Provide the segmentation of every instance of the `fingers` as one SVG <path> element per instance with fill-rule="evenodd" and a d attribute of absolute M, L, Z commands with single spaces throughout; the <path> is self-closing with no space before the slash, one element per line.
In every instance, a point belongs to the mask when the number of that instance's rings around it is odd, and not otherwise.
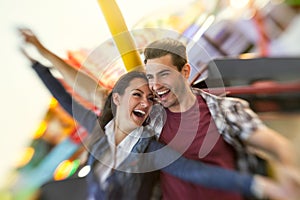
<path fill-rule="evenodd" d="M 21 34 L 24 35 L 28 35 L 33 36 L 34 34 L 31 29 L 27 28 L 23 28 L 19 27 L 18 29 Z"/>
<path fill-rule="evenodd" d="M 25 28 L 18 28 L 19 31 L 21 35 L 22 36 L 25 43 L 33 45 L 38 51 L 42 50 L 44 47 L 36 36 L 31 29 Z"/>
<path fill-rule="evenodd" d="M 26 57 L 28 58 L 30 56 L 28 54 L 23 47 L 19 47 L 20 52 Z"/>
<path fill-rule="evenodd" d="M 277 174 L 276 178 L 279 183 L 281 186 L 286 192 L 289 197 L 288 199 L 294 200 L 299 199 L 300 199 L 300 173 L 298 169 L 296 168 L 284 166 L 278 166 L 276 170 L 277 170 Z"/>
<path fill-rule="evenodd" d="M 27 43 L 32 43 L 34 35 L 33 33 L 30 29 L 22 27 L 17 27 L 18 32 L 20 33 L 23 38 L 23 40 Z M 19 49 L 22 54 L 29 60 L 30 60 L 33 64 L 36 60 L 32 58 L 24 48 L 25 47 L 20 46 Z"/>
<path fill-rule="evenodd" d="M 21 35 L 26 43 L 29 43 L 34 44 L 38 42 L 38 40 L 35 35 L 31 29 L 19 27 L 18 30 Z"/>
<path fill-rule="evenodd" d="M 37 61 L 35 59 L 31 57 L 23 47 L 20 47 L 19 49 L 22 54 L 32 63 L 35 63 Z"/>
<path fill-rule="evenodd" d="M 252 191 L 254 192 L 255 196 L 259 198 L 260 199 L 268 198 L 276 200 L 279 199 L 284 199 L 286 196 L 286 191 L 283 187 L 282 189 L 281 185 L 277 183 L 279 182 L 274 181 L 274 180 L 259 176 L 255 176 L 254 182 L 252 186 Z"/>

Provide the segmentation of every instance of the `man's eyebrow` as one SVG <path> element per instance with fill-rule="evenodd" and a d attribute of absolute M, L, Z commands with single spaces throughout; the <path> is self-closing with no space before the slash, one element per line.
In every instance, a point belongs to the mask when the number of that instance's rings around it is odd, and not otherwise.
<path fill-rule="evenodd" d="M 172 70 L 168 69 L 164 69 L 154 74 L 158 75 L 162 74 L 166 72 L 170 72 Z M 146 74 L 147 77 L 153 77 L 154 75 L 150 73 Z"/>
<path fill-rule="evenodd" d="M 162 70 L 158 72 L 157 73 L 157 74 L 161 74 L 165 72 L 169 72 L 171 70 L 167 69 L 163 69 L 165 70 Z"/>

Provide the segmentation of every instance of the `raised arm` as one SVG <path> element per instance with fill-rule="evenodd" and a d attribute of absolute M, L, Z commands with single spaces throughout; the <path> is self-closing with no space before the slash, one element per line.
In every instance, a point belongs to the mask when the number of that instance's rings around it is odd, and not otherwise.
<path fill-rule="evenodd" d="M 52 52 L 45 47 L 39 40 L 33 32 L 29 29 L 24 28 L 20 28 L 19 31 L 23 37 L 25 42 L 34 46 L 42 56 L 51 62 L 53 66 L 57 68 L 64 78 L 67 84 L 73 87 L 76 92 L 81 96 L 95 105 L 100 108 L 103 106 L 107 95 L 107 90 L 99 86 L 99 84 L 82 70 L 78 70 L 71 66 L 62 59 Z"/>
<path fill-rule="evenodd" d="M 92 111 L 87 109 L 82 105 L 72 98 L 71 94 L 69 94 L 63 86 L 60 81 L 55 78 L 50 71 L 49 68 L 41 64 L 34 59 L 30 56 L 27 53 L 24 49 L 21 49 L 21 51 L 26 58 L 30 61 L 33 69 L 44 84 L 54 97 L 64 109 L 66 111 L 79 123 L 84 127 L 85 127 L 89 134 L 90 133 L 91 133 L 97 121 L 97 117 L 95 113 Z"/>
<path fill-rule="evenodd" d="M 65 89 L 62 85 L 51 73 L 48 68 L 44 66 L 37 62 L 35 62 L 32 66 L 32 67 L 45 85 L 51 93 L 57 100 L 64 109 L 81 125 L 86 129 L 88 133 L 91 133 L 97 121 L 97 117 L 95 113 L 92 111 L 87 109 L 82 105 L 79 103 L 74 99 L 72 97 Z"/>

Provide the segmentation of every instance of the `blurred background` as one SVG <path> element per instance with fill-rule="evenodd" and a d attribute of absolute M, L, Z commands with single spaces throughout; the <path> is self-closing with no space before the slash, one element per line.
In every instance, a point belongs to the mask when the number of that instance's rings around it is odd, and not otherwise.
<path fill-rule="evenodd" d="M 244 98 L 250 102 L 250 106 L 258 113 L 265 123 L 286 136 L 297 146 L 300 141 L 300 117 L 299 113 L 300 103 L 300 33 L 299 0 L 189 0 L 178 2 L 170 0 L 116 0 L 129 29 L 136 33 L 135 40 L 140 48 L 158 36 L 154 30 L 168 30 L 163 33 L 177 32 L 181 40 L 187 43 L 189 56 L 192 66 L 191 85 L 217 93 Z M 97 1 L 86 0 L 40 1 L 34 0 L 14 1 L 2 0 L 0 4 L 1 10 L 1 80 L 1 135 L 0 156 L 2 160 L 0 166 L 0 199 L 32 199 L 38 188 L 49 180 L 61 180 L 71 176 L 82 166 L 84 150 L 78 139 L 86 136 L 85 131 L 77 127 L 73 119 L 64 111 L 50 94 L 32 70 L 29 63 L 20 52 L 19 47 L 23 46 L 21 38 L 17 31 L 17 27 L 27 27 L 33 30 L 45 46 L 77 67 L 81 65 L 91 51 L 112 37 Z M 93 73 L 103 68 L 95 59 L 94 65 L 84 66 Z M 45 64 L 49 64 L 29 46 L 25 47 L 38 60 Z M 105 59 L 105 54 L 98 53 L 100 58 Z M 102 82 L 107 83 L 112 80 L 108 78 Z M 123 71 L 113 75 L 118 77 Z M 217 68 L 218 76 L 214 73 Z"/>

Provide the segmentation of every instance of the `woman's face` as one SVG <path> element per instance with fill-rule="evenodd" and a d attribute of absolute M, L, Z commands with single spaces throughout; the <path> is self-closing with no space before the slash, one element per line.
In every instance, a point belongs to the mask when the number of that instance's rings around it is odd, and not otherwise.
<path fill-rule="evenodd" d="M 152 107 L 153 103 L 153 98 L 154 98 L 153 94 L 149 88 L 148 82 L 141 78 L 136 78 L 131 80 L 123 95 L 122 96 L 116 93 L 113 95 L 114 102 L 117 106 L 117 114 L 116 118 L 118 123 L 121 128 L 122 125 L 123 130 L 127 130 L 141 126 L 148 116 Z"/>

